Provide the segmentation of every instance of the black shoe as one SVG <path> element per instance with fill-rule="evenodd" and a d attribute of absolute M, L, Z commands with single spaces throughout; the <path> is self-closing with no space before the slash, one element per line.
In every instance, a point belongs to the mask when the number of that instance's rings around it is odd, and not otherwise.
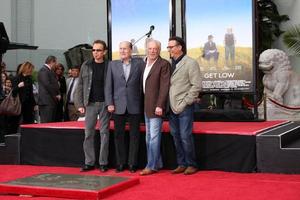
<path fill-rule="evenodd" d="M 125 167 L 124 165 L 119 165 L 117 166 L 115 171 L 118 173 L 124 171 Z"/>
<path fill-rule="evenodd" d="M 100 165 L 99 169 L 101 172 L 105 172 L 109 170 L 108 169 L 107 165 Z"/>
<path fill-rule="evenodd" d="M 89 165 L 84 165 L 81 169 L 80 171 L 83 172 L 89 171 L 94 169 L 96 167 Z"/>
<path fill-rule="evenodd" d="M 137 167 L 133 165 L 131 165 L 129 166 L 129 170 L 131 173 L 135 173 L 137 171 Z"/>

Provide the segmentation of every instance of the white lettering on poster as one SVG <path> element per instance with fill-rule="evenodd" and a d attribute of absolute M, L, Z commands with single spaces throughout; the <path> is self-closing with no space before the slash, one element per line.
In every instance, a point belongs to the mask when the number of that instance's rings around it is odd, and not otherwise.
<path fill-rule="evenodd" d="M 250 87 L 251 82 L 246 80 L 219 80 L 215 81 L 202 81 L 202 85 L 203 89 L 212 89 L 216 88 L 233 89 L 242 88 L 246 88 Z"/>
<path fill-rule="evenodd" d="M 226 72 L 222 73 L 217 73 L 207 72 L 209 73 L 204 73 L 204 78 L 207 79 L 212 79 L 221 78 L 223 79 L 234 78 L 235 74 L 236 73 L 230 73 Z"/>

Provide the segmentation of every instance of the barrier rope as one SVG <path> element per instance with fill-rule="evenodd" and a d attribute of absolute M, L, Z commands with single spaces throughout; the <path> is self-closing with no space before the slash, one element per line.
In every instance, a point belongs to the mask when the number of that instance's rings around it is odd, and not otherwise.
<path fill-rule="evenodd" d="M 246 107 L 250 109 L 254 107 L 255 105 L 246 98 L 244 96 L 242 99 L 243 103 Z M 263 99 L 261 99 L 257 104 L 258 107 L 263 101 Z"/>
<path fill-rule="evenodd" d="M 277 105 L 286 109 L 295 110 L 300 110 L 300 107 L 293 107 L 284 105 L 280 103 L 279 103 L 276 101 L 268 97 L 269 100 L 273 103 Z"/>

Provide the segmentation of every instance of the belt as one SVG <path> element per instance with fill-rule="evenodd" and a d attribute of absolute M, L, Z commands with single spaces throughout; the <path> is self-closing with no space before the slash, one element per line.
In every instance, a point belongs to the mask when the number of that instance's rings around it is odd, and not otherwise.
<path fill-rule="evenodd" d="M 74 105 L 74 103 L 70 102 L 69 101 L 68 105 Z"/>

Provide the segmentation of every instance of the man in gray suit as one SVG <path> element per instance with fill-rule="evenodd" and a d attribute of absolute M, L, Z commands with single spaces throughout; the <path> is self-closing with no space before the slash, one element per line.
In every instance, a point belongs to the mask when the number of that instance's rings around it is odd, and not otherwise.
<path fill-rule="evenodd" d="M 172 59 L 172 63 L 173 73 L 171 74 L 169 94 L 170 106 L 171 110 L 169 119 L 170 127 L 176 149 L 178 167 L 171 173 L 183 173 L 186 175 L 197 173 L 197 167 L 194 143 L 192 132 L 193 124 L 194 102 L 198 100 L 199 93 L 201 89 L 201 78 L 200 69 L 197 61 L 191 58 L 186 55 L 186 45 L 182 38 L 178 37 L 173 37 L 169 39 L 168 46 L 168 50 Z"/>
<path fill-rule="evenodd" d="M 139 141 L 139 125 L 141 114 L 141 94 L 142 94 L 140 85 L 141 83 L 141 75 L 144 62 L 139 58 L 132 58 L 132 44 L 127 41 L 119 43 L 119 50 L 120 60 L 113 61 L 109 64 L 108 68 L 105 91 L 106 98 L 106 102 L 109 112 L 114 114 L 113 119 L 114 117 L 115 129 L 114 136 L 117 166 L 116 172 L 120 172 L 124 170 L 126 164 L 127 152 L 124 138 L 125 134 L 125 127 L 126 119 L 128 119 L 130 128 L 129 138 L 130 138 L 128 161 L 129 171 L 133 173 L 137 168 L 137 164 Z"/>
<path fill-rule="evenodd" d="M 93 59 L 86 61 L 82 64 L 74 99 L 75 105 L 78 109 L 81 114 L 85 114 L 85 137 L 83 145 L 83 148 L 85 156 L 85 165 L 81 169 L 81 171 L 89 171 L 95 168 L 95 148 L 94 150 L 95 128 L 98 116 L 99 114 L 100 134 L 101 141 L 100 148 L 99 159 L 100 171 L 104 172 L 108 170 L 108 162 L 109 140 L 109 114 L 106 107 L 105 102 L 105 97 L 104 92 L 105 82 L 107 70 L 107 61 L 105 61 L 105 55 L 107 52 L 107 47 L 105 42 L 101 40 L 95 40 L 93 44 Z"/>
<path fill-rule="evenodd" d="M 54 71 L 53 71 L 57 63 L 57 58 L 54 56 L 48 56 L 46 59 L 44 66 L 39 70 L 38 75 L 38 91 L 39 97 L 38 102 L 40 114 L 40 119 L 41 123 L 54 122 L 55 120 L 56 113 L 58 101 L 61 99 L 58 82 Z"/>

